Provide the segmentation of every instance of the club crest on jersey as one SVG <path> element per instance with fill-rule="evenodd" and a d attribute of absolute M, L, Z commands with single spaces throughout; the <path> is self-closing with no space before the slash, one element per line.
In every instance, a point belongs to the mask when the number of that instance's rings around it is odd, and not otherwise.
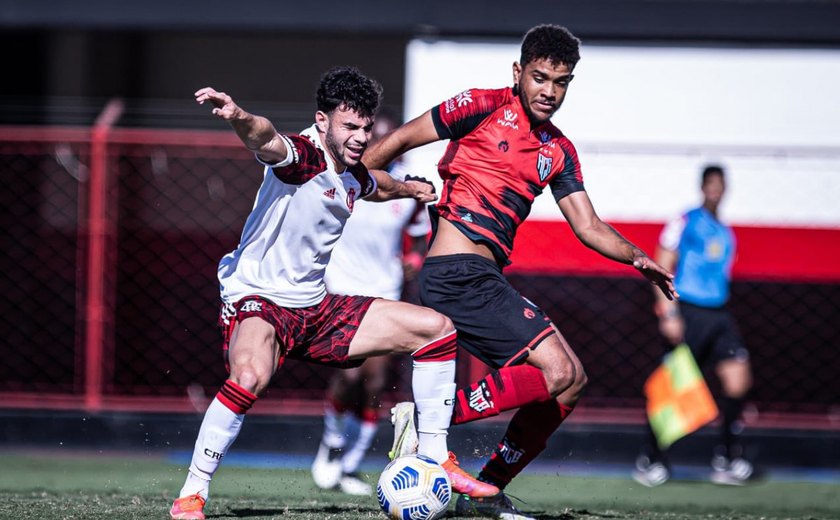
<path fill-rule="evenodd" d="M 355 197 L 356 193 L 354 188 L 349 188 L 347 195 L 347 205 L 349 209 L 350 212 L 352 213 L 354 207 Z"/>
<path fill-rule="evenodd" d="M 554 158 L 543 155 L 544 154 L 539 152 L 536 167 L 540 177 L 540 181 L 545 181 L 549 175 L 551 171 L 553 160 Z"/>

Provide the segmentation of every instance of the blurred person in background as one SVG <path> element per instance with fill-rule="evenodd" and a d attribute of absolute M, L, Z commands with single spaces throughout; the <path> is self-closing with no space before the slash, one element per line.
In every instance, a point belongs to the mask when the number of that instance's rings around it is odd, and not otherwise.
<path fill-rule="evenodd" d="M 316 95 L 315 123 L 299 135 L 280 135 L 268 119 L 245 112 L 226 94 L 207 87 L 194 93 L 199 105 L 209 101 L 214 115 L 228 122 L 243 143 L 263 166 L 261 185 L 236 250 L 223 257 L 218 270 L 222 303 L 219 319 L 229 376 L 204 413 L 185 483 L 169 511 L 172 519 L 203 519 L 211 479 L 239 433 L 246 414 L 267 387 L 272 377 L 287 357 L 328 366 L 357 367 L 368 357 L 396 352 L 411 353 L 413 362 L 412 391 L 418 410 L 420 452 L 441 464 L 450 476 L 452 488 L 480 496 L 498 493 L 498 489 L 476 480 L 448 460 L 446 437 L 452 414 L 455 370 L 455 331 L 451 320 L 433 310 L 411 304 L 364 296 L 328 295 L 323 278 L 330 254 L 359 198 L 380 201 L 409 197 L 424 203 L 436 199 L 431 183 L 415 180 L 397 181 L 384 171 L 368 170 L 360 160 L 368 145 L 382 90 L 378 83 L 351 67 L 335 67 L 322 76 Z"/>
<path fill-rule="evenodd" d="M 326 271 L 325 280 L 328 292 L 335 294 L 373 296 L 399 301 L 403 292 L 404 281 L 414 280 L 422 265 L 430 223 L 425 203 L 410 199 L 398 199 L 384 203 L 370 203 L 362 200 L 354 207 L 353 218 L 349 220 L 333 252 Z M 357 470 L 373 440 L 379 418 L 380 396 L 388 377 L 388 367 L 393 357 L 381 356 L 367 359 L 359 368 L 335 371 L 329 383 L 325 400 L 324 431 L 316 457 L 311 469 L 315 484 L 324 489 L 337 489 L 350 495 L 370 495 L 373 488 L 358 475 Z M 372 131 L 372 144 L 401 123 L 391 111 L 379 110 Z M 406 179 L 407 172 L 399 160 L 386 169 L 391 176 L 402 181 Z M 404 237 L 408 239 L 407 252 L 403 254 Z"/>
<path fill-rule="evenodd" d="M 736 254 L 735 238 L 732 229 L 718 219 L 718 209 L 726 188 L 724 169 L 716 164 L 704 167 L 701 178 L 702 204 L 667 224 L 661 233 L 655 259 L 664 268 L 675 271 L 675 285 L 681 297 L 679 302 L 671 301 L 656 292 L 655 311 L 661 333 L 670 348 L 686 342 L 700 366 L 712 366 L 720 382 L 721 392 L 717 402 L 721 417 L 720 440 L 711 460 L 711 481 L 719 484 L 742 485 L 753 475 L 753 466 L 745 457 L 740 435 L 743 428 L 740 420 L 746 395 L 752 384 L 750 358 L 731 313 L 725 306 L 728 299 L 732 265 Z M 670 478 L 671 468 L 667 452 L 659 448 L 653 431 L 649 426 L 646 442 L 638 458 L 633 476 L 636 481 L 648 487 L 661 485 Z"/>
<path fill-rule="evenodd" d="M 598 217 L 586 192 L 574 144 L 550 121 L 562 104 L 579 58 L 579 40 L 565 28 L 555 25 L 541 25 L 530 29 L 524 37 L 519 61 L 512 64 L 513 86 L 496 89 L 469 89 L 447 100 L 386 136 L 369 150 L 364 159 L 369 167 L 383 167 L 408 150 L 439 140 L 451 140 L 437 168 L 444 183 L 440 201 L 432 208 L 433 238 L 419 278 L 421 303 L 450 316 L 458 331 L 458 344 L 495 370 L 489 376 L 457 391 L 453 425 L 495 416 L 518 407 L 503 438 L 479 474 L 479 479 L 502 489 L 545 449 L 548 439 L 573 410 L 588 380 L 574 351 L 545 313 L 518 293 L 503 275 L 503 268 L 508 265 L 516 230 L 528 215 L 535 197 L 548 188 L 579 240 L 602 255 L 635 268 L 669 298 L 676 298 L 670 274 Z M 503 492 L 488 498 L 460 496 L 456 504 L 457 515 L 526 519 Z M 395 439 L 403 441 L 392 450 L 397 456 L 414 450 L 411 403 L 401 403 L 394 409 Z"/>

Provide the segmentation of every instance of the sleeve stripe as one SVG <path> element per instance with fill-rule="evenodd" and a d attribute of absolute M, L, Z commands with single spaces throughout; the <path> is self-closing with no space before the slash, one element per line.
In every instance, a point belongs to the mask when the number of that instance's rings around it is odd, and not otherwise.
<path fill-rule="evenodd" d="M 437 105 L 431 109 L 431 114 L 432 118 L 437 134 L 440 139 L 451 139 L 452 135 L 449 129 L 443 121 L 440 115 L 441 106 Z"/>

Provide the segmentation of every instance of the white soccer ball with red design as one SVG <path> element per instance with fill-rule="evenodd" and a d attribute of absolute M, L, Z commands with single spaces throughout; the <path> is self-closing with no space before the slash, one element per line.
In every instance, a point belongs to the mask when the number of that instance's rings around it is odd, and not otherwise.
<path fill-rule="evenodd" d="M 431 459 L 420 455 L 410 455 L 397 458 L 384 469 L 379 479 L 377 487 L 377 495 L 381 508 L 389 518 L 396 520 L 433 520 L 444 516 L 451 499 L 451 486 L 448 476 L 442 467 Z"/>

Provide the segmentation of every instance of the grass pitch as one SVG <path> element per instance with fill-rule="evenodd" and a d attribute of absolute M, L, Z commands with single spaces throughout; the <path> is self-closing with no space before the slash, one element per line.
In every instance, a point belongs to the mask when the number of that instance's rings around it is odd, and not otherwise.
<path fill-rule="evenodd" d="M 717 487 L 711 484 L 692 482 L 670 482 L 659 489 L 645 489 L 627 478 L 564 477 L 548 475 L 523 475 L 508 489 L 509 493 L 525 501 L 520 508 L 541 519 L 586 520 L 618 519 L 691 520 L 729 519 L 750 520 L 816 520 L 840 518 L 840 484 L 761 482 L 742 488 Z M 185 468 L 176 466 L 159 456 L 101 454 L 12 453 L 0 451 L 0 519 L 133 519 L 168 518 L 168 508 L 183 482 Z M 206 509 L 208 518 L 228 518 L 296 520 L 349 519 L 382 519 L 375 498 L 357 498 L 319 490 L 312 483 L 307 470 L 253 469 L 222 467 L 215 478 L 211 498 Z M 455 518 L 452 506 L 448 517 Z"/>

